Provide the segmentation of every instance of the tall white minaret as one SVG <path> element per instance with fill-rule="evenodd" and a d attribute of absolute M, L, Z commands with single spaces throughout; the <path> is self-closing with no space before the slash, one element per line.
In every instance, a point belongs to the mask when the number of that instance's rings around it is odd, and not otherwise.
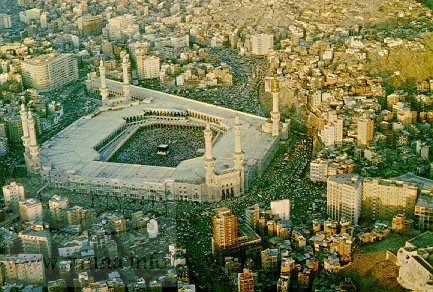
<path fill-rule="evenodd" d="M 100 79 L 101 83 L 100 92 L 102 99 L 102 105 L 106 105 L 108 103 L 108 99 L 109 93 L 106 84 L 106 68 L 105 68 L 103 60 L 101 58 L 100 63 L 99 69 L 100 73 Z"/>
<path fill-rule="evenodd" d="M 235 120 L 234 129 L 235 143 L 235 147 L 233 156 L 234 156 L 235 169 L 239 171 L 240 173 L 240 178 L 239 189 L 234 192 L 237 194 L 243 194 L 244 190 L 244 168 L 243 164 L 244 160 L 244 156 L 242 151 L 241 136 L 241 126 L 239 116 L 236 116 Z"/>
<path fill-rule="evenodd" d="M 22 101 L 20 113 L 23 131 L 22 141 L 25 148 L 25 155 L 30 153 L 29 150 L 30 140 L 28 124 L 28 115 L 24 104 L 24 100 Z"/>
<path fill-rule="evenodd" d="M 205 148 L 204 165 L 206 173 L 206 179 L 207 193 L 209 200 L 216 201 L 220 199 L 216 197 L 216 177 L 214 172 L 215 166 L 215 160 L 213 156 L 212 143 L 212 132 L 210 128 L 210 123 L 207 121 L 206 128 L 204 131 L 205 144 Z"/>
<path fill-rule="evenodd" d="M 40 169 L 41 167 L 39 155 L 39 148 L 37 144 L 36 132 L 35 123 L 32 112 L 30 110 L 28 113 L 28 128 L 30 139 L 30 143 L 29 147 L 30 153 L 30 160 L 27 165 L 29 171 L 34 172 Z"/>
<path fill-rule="evenodd" d="M 130 91 L 129 77 L 128 68 L 130 64 L 129 60 L 129 56 L 128 54 L 124 54 L 122 61 L 123 75 L 123 90 L 124 100 L 125 102 L 129 102 L 131 100 Z"/>
<path fill-rule="evenodd" d="M 271 90 L 273 97 L 273 109 L 271 113 L 271 117 L 273 125 L 272 126 L 272 136 L 276 137 L 277 136 L 279 135 L 279 125 L 280 121 L 279 104 L 279 92 L 280 92 L 278 79 L 275 78 L 271 80 Z"/>

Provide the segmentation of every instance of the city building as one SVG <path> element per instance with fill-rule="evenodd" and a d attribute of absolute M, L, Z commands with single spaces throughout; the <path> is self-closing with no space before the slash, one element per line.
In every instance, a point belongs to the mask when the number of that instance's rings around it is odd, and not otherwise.
<path fill-rule="evenodd" d="M 140 80 L 158 78 L 160 77 L 160 58 L 155 56 L 152 56 L 142 55 L 141 54 L 136 56 L 136 59 L 137 73 Z"/>
<path fill-rule="evenodd" d="M 21 63 L 24 82 L 24 85 L 29 88 L 33 88 L 42 91 L 50 91 L 61 87 L 71 82 L 78 80 L 78 64 L 77 59 L 70 54 L 58 54 L 50 53 L 52 54 L 41 55 L 25 60 Z"/>
<path fill-rule="evenodd" d="M 52 254 L 51 245 L 51 240 L 50 231 L 39 224 L 36 224 L 32 226 L 20 232 L 19 231 L 19 236 L 23 249 L 23 253 L 30 254 L 42 254 L 44 259 L 50 259 Z"/>
<path fill-rule="evenodd" d="M 280 255 L 278 249 L 269 249 L 268 247 L 268 249 L 261 251 L 261 258 L 262 268 L 265 273 L 270 273 L 274 274 L 278 273 L 280 269 L 279 258 Z"/>
<path fill-rule="evenodd" d="M 67 222 L 67 209 L 69 205 L 69 199 L 66 197 L 62 197 L 58 195 L 54 195 L 49 201 L 49 207 L 51 218 L 54 222 L 58 224 L 62 224 Z"/>
<path fill-rule="evenodd" d="M 3 13 L 0 13 L 0 29 L 11 29 L 12 27 L 12 20 L 11 15 Z"/>
<path fill-rule="evenodd" d="M 31 198 L 19 201 L 19 210 L 20 216 L 23 221 L 38 221 L 43 219 L 43 208 L 42 203 L 37 199 Z"/>
<path fill-rule="evenodd" d="M 25 199 L 25 193 L 24 186 L 13 181 L 8 185 L 3 186 L 2 191 L 3 189 L 4 200 L 6 205 L 9 206 L 18 208 L 19 202 L 20 201 Z"/>
<path fill-rule="evenodd" d="M 95 209 L 91 208 L 78 206 L 75 206 L 71 208 L 68 208 L 67 212 L 67 216 L 68 224 L 71 225 L 80 225 L 81 229 L 84 230 L 88 228 L 97 221 L 97 217 Z"/>
<path fill-rule="evenodd" d="M 392 220 L 396 214 L 403 214 L 409 219 L 413 219 L 414 217 L 415 206 L 418 198 L 418 189 L 417 185 L 396 180 L 373 178 L 365 178 L 362 185 L 362 217 L 372 220 Z"/>
<path fill-rule="evenodd" d="M 330 217 L 335 220 L 340 221 L 343 217 L 354 224 L 358 224 L 359 217 L 361 216 L 362 200 L 362 178 L 356 174 L 343 174 L 341 175 L 329 176 L 327 184 L 327 212 Z"/>
<path fill-rule="evenodd" d="M 131 14 L 126 14 L 114 17 L 109 19 L 105 29 L 107 30 L 109 39 L 113 41 L 124 40 L 129 38 L 132 39 L 137 39 L 140 34 L 139 26 L 136 22 L 135 16 Z"/>
<path fill-rule="evenodd" d="M 221 208 L 216 210 L 216 215 L 212 218 L 213 228 L 213 234 L 212 241 L 214 246 L 218 248 L 224 248 L 232 246 L 237 243 L 238 233 L 238 218 L 234 215 L 230 209 L 226 208 Z"/>
<path fill-rule="evenodd" d="M 272 213 L 273 216 L 278 215 L 278 218 L 281 220 L 290 220 L 290 201 L 289 199 L 285 199 L 283 200 L 271 201 L 271 205 L 270 206 Z"/>
<path fill-rule="evenodd" d="M 271 34 L 257 34 L 251 36 L 251 52 L 253 55 L 264 56 L 268 55 L 268 54 L 274 50 L 274 36 Z"/>
<path fill-rule="evenodd" d="M 425 191 L 421 191 L 421 193 L 416 203 L 415 208 L 415 225 L 418 230 L 425 231 L 433 231 L 433 193 Z"/>
<path fill-rule="evenodd" d="M 254 278 L 254 274 L 249 271 L 249 269 L 244 269 L 242 273 L 238 273 L 238 277 L 237 281 L 238 291 L 241 292 L 254 292 L 254 285 L 255 281 Z"/>
<path fill-rule="evenodd" d="M 369 146 L 373 140 L 374 132 L 374 120 L 371 119 L 366 117 L 362 117 L 364 118 L 359 118 L 358 121 L 357 127 L 358 135 L 357 133 L 358 144 L 362 146 Z"/>
<path fill-rule="evenodd" d="M 396 263 L 399 267 L 399 271 L 397 280 L 403 288 L 415 291 L 433 291 L 433 284 L 432 280 L 433 276 L 433 263 L 432 265 L 433 251 L 432 243 L 433 241 L 433 233 L 429 230 L 406 242 L 404 247 L 400 248 L 397 253 L 397 259 Z"/>
<path fill-rule="evenodd" d="M 213 253 L 216 258 L 218 263 L 223 264 L 226 257 L 236 257 L 244 260 L 248 257 L 260 261 L 261 243 L 261 238 L 248 224 L 239 224 L 237 216 L 233 215 L 230 209 L 225 207 L 217 209 L 215 214 L 212 218 L 213 233 L 212 240 L 212 249 Z"/>
<path fill-rule="evenodd" d="M 16 255 L 0 255 L 0 267 L 1 273 L 4 277 L 5 284 L 24 284 L 31 285 L 29 284 L 41 285 L 45 285 L 45 271 L 43 258 L 41 254 L 20 254 Z"/>
<path fill-rule="evenodd" d="M 102 15 L 84 15 L 86 16 L 81 16 L 78 20 L 78 30 L 80 31 L 81 35 L 87 36 L 92 35 L 100 35 L 102 32 L 103 24 L 103 20 Z"/>

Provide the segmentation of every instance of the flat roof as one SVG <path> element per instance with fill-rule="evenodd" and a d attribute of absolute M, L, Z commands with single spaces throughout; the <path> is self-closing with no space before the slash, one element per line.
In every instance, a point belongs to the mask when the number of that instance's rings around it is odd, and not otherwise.
<path fill-rule="evenodd" d="M 216 164 L 215 169 L 217 173 L 233 167 L 234 139 L 233 127 L 235 123 L 235 117 L 239 116 L 241 124 L 241 140 L 246 167 L 255 165 L 259 161 L 265 159 L 268 152 L 275 144 L 278 138 L 262 131 L 262 125 L 266 120 L 265 118 L 177 96 L 135 86 L 131 86 L 131 94 L 139 97 L 147 102 L 131 104 L 122 108 L 110 109 L 102 107 L 99 114 L 86 116 L 78 120 L 41 146 L 40 157 L 43 169 L 73 174 L 77 176 L 105 180 L 117 180 L 121 182 L 136 183 L 140 185 L 144 182 L 151 182 L 160 183 L 170 178 L 180 181 L 201 182 L 205 180 L 205 171 L 202 157 L 195 158 L 182 161 L 177 167 L 166 167 L 98 161 L 99 153 L 93 148 L 107 137 L 127 123 L 124 118 L 139 115 L 149 110 L 165 110 L 174 111 L 185 110 L 217 118 L 222 126 L 228 129 L 213 145 L 213 154 Z M 107 79 L 107 88 L 122 91 L 122 83 Z M 92 80 L 97 88 L 99 77 Z"/>

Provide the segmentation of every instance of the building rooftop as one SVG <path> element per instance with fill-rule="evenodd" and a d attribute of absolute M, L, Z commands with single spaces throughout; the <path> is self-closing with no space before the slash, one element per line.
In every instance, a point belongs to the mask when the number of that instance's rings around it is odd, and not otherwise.
<path fill-rule="evenodd" d="M 242 125 L 241 130 L 242 148 L 247 168 L 255 166 L 257 162 L 264 160 L 270 149 L 275 145 L 277 138 L 262 132 L 262 124 L 267 120 L 261 117 L 221 107 L 139 87 L 131 86 L 131 95 L 152 101 L 148 103 L 141 103 L 126 107 L 102 111 L 98 114 L 83 117 L 42 145 L 40 152 L 41 163 L 44 170 L 67 173 L 71 175 L 94 178 L 94 183 L 112 181 L 127 182 L 131 184 L 140 184 L 144 182 L 163 182 L 167 179 L 174 179 L 178 181 L 203 182 L 205 178 L 205 170 L 203 166 L 203 157 L 198 157 L 182 161 L 177 167 L 165 167 L 107 162 L 98 161 L 100 155 L 94 148 L 107 137 L 126 124 L 125 118 L 141 114 L 148 110 L 189 111 L 219 119 L 220 126 L 228 130 L 214 142 L 213 153 L 216 163 L 215 169 L 217 173 L 233 167 L 234 139 L 233 127 L 235 122 L 235 117 L 239 116 Z M 107 79 L 107 87 L 122 91 L 122 83 Z M 95 82 L 95 87 L 99 82 L 99 78 Z"/>

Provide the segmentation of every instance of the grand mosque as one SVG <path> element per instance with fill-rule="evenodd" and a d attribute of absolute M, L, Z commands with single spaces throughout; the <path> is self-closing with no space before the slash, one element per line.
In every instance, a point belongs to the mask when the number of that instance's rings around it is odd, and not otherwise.
<path fill-rule="evenodd" d="M 271 161 L 280 141 L 286 139 L 289 125 L 280 121 L 278 102 L 279 91 L 277 82 L 272 86 L 273 108 L 269 119 L 181 97 L 131 85 L 128 72 L 129 62 L 128 54 L 124 54 L 122 62 L 123 74 L 123 82 L 106 79 L 104 63 L 101 59 L 99 70 L 99 76 L 95 73 L 89 74 L 86 83 L 87 91 L 102 95 L 102 106 L 92 114 L 81 118 L 39 147 L 37 144 L 32 113 L 27 111 L 23 105 L 21 115 L 24 132 L 23 139 L 27 167 L 30 172 L 38 173 L 47 184 L 56 188 L 62 188 L 85 194 L 94 194 L 159 201 L 168 200 L 184 200 L 198 202 L 215 202 L 226 198 L 241 196 L 254 181 L 258 179 Z M 140 129 L 154 126 L 167 127 L 169 131 L 178 132 L 186 128 L 202 129 L 204 133 L 204 144 L 203 155 L 183 160 L 175 167 L 109 162 L 110 158 Z"/>

